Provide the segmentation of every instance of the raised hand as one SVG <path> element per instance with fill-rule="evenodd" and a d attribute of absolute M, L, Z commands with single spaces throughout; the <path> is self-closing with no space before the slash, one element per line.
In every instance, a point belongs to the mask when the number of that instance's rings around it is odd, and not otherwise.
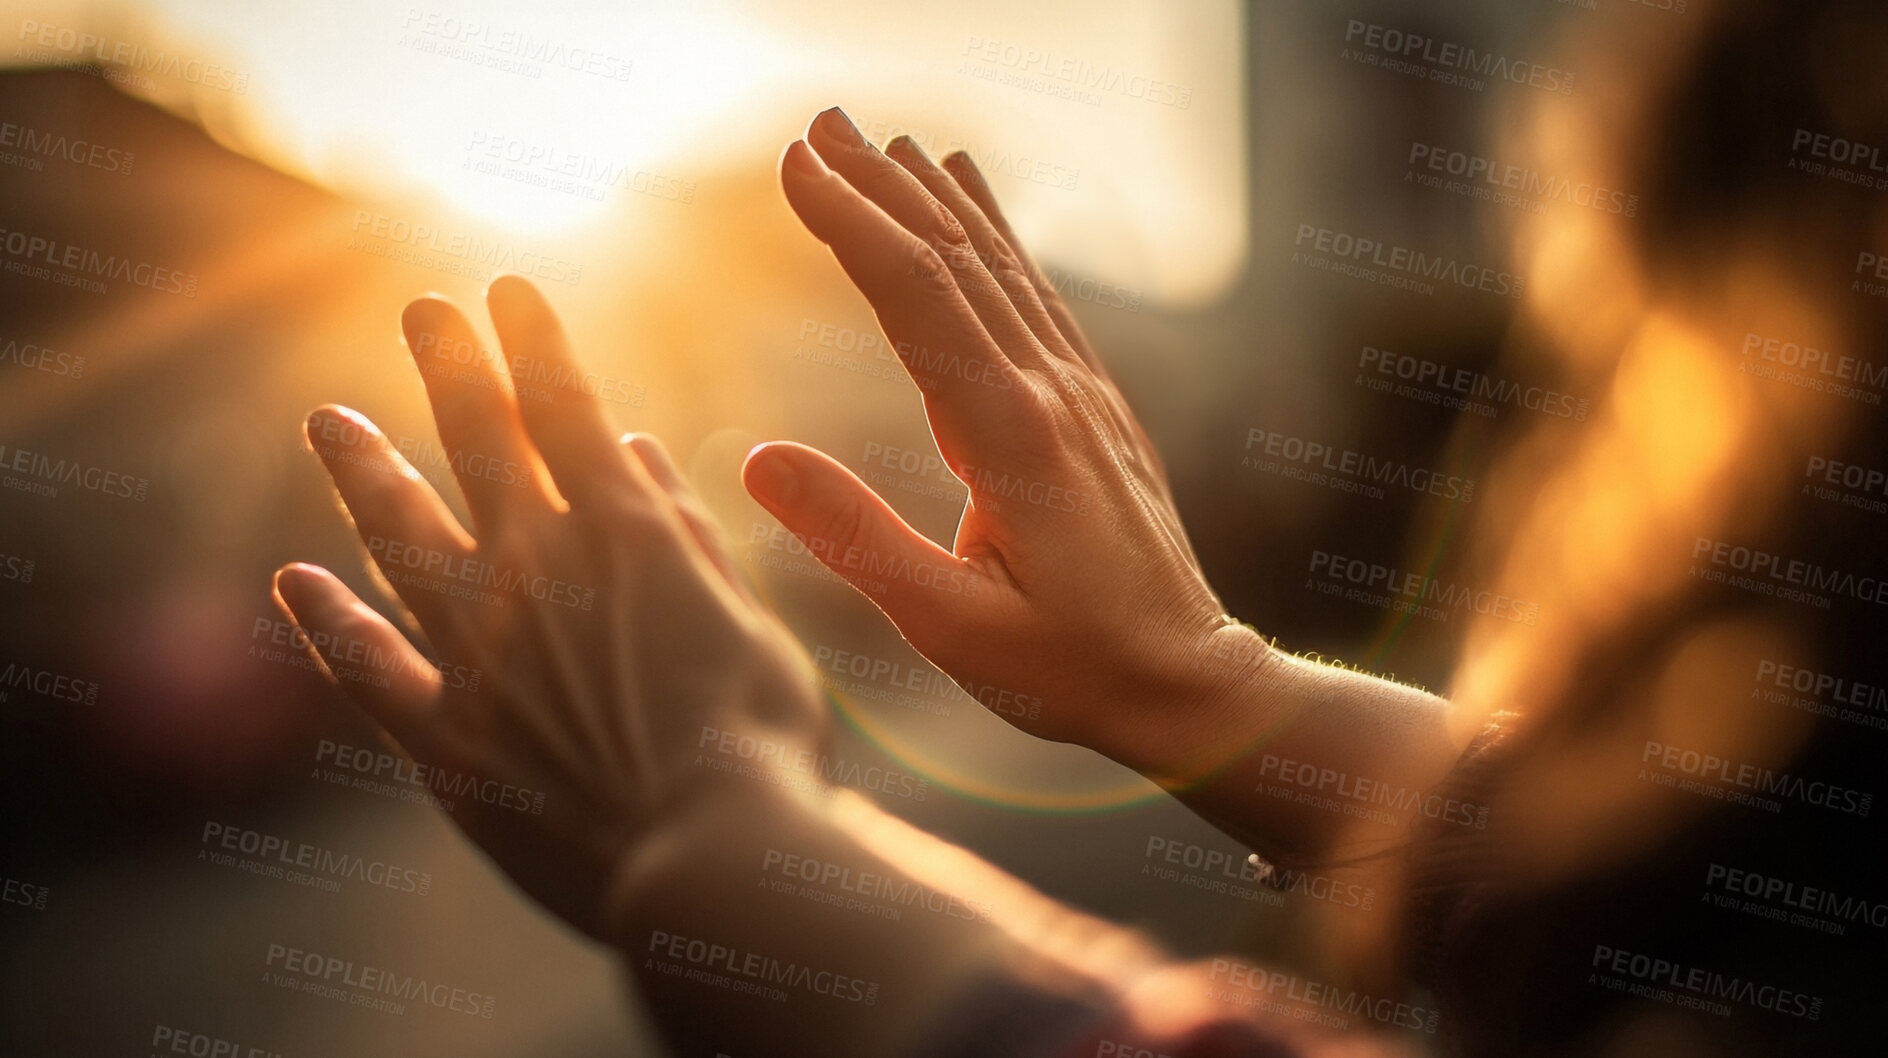
<path fill-rule="evenodd" d="M 1011 723 L 1036 735 L 1091 745 L 1106 744 L 1156 723 L 1158 707 L 1211 693 L 1199 661 L 1215 636 L 1239 632 L 1203 578 L 1178 520 L 1158 458 L 1057 294 L 1021 250 L 982 178 L 962 153 L 936 164 L 905 136 L 877 150 L 835 109 L 822 113 L 784 155 L 781 175 L 789 203 L 864 293 L 918 386 L 943 459 L 970 492 L 956 539 L 948 551 L 914 530 L 847 468 L 813 449 L 790 443 L 765 444 L 751 454 L 743 474 L 751 493 L 832 568 L 880 606 L 915 647 Z"/>
<path fill-rule="evenodd" d="M 403 314 L 404 329 L 473 519 L 472 536 L 373 424 L 358 413 L 330 405 L 312 413 L 305 428 L 381 576 L 411 612 L 439 657 L 431 662 L 327 570 L 296 563 L 277 572 L 276 597 L 340 685 L 426 770 L 428 789 L 452 805 L 451 817 L 531 894 L 578 927 L 602 937 L 612 881 L 660 823 L 719 797 L 752 797 L 760 783 L 730 778 L 694 764 L 704 729 L 743 731 L 796 751 L 818 749 L 829 721 L 804 654 L 776 619 L 756 605 L 715 545 L 701 507 L 653 437 L 635 434 L 619 443 L 598 403 L 576 385 L 582 375 L 554 313 L 529 282 L 504 276 L 492 284 L 487 298 L 503 352 L 490 352 L 458 308 L 437 297 L 414 301 Z M 535 362 L 535 376 L 570 379 L 544 398 L 516 399 L 506 365 Z"/>
<path fill-rule="evenodd" d="M 1206 968 L 1171 964 L 1143 939 L 1059 906 L 965 852 L 885 816 L 856 794 L 826 787 L 819 766 L 829 720 L 806 654 L 740 584 L 701 507 L 653 437 L 614 438 L 600 407 L 575 385 L 581 377 L 556 317 L 529 283 L 505 276 L 487 294 L 503 353 L 486 352 L 465 316 L 440 298 L 414 301 L 402 321 L 474 522 L 471 535 L 366 417 L 334 406 L 317 409 L 305 426 L 379 572 L 414 616 L 439 657 L 431 661 L 328 571 L 296 563 L 277 572 L 276 597 L 325 669 L 399 744 L 459 825 L 524 889 L 575 926 L 616 947 L 676 1053 L 813 1054 L 955 1053 L 962 1042 L 1012 1038 L 1020 1052 L 1095 1048 L 1094 1039 L 1278 1041 L 1301 1033 L 1287 1018 L 1258 1019 L 1228 1002 L 1167 1003 L 1170 993 L 1207 994 Z M 931 894 L 908 921 L 836 907 L 808 879 L 877 879 L 887 892 Z M 506 370 L 528 362 L 570 381 L 545 400 L 515 398 Z M 741 768 L 703 767 L 704 758 L 741 761 Z"/>
<path fill-rule="evenodd" d="M 821 113 L 781 158 L 781 180 L 790 205 L 865 296 L 918 386 L 939 452 L 970 495 L 950 549 L 923 537 L 845 466 L 809 447 L 782 442 L 755 448 L 743 471 L 749 491 L 830 568 L 876 602 L 913 646 L 995 712 L 1030 734 L 1090 746 L 1162 783 L 1216 824 L 1275 861 L 1302 863 L 1371 855 L 1402 843 L 1415 816 L 1405 812 L 1386 830 L 1357 829 L 1346 815 L 1274 797 L 1263 789 L 1266 759 L 1425 788 L 1439 779 L 1460 747 L 1444 730 L 1439 700 L 1394 684 L 1297 661 L 1228 615 L 1206 581 L 1181 527 L 1158 458 L 1058 295 L 1023 253 L 983 179 L 961 152 L 937 164 L 905 136 L 875 149 L 837 108 Z"/>

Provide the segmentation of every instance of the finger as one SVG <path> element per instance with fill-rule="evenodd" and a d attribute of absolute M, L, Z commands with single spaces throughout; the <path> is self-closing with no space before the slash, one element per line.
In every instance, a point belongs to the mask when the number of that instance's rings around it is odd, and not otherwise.
<path fill-rule="evenodd" d="M 424 381 L 442 443 L 471 512 L 475 530 L 482 535 L 522 508 L 549 509 L 549 496 L 512 396 L 509 378 L 497 355 L 482 345 L 472 325 L 455 306 L 441 297 L 429 296 L 412 301 L 401 315 L 406 340 Z"/>
<path fill-rule="evenodd" d="M 935 253 L 827 168 L 804 141 L 796 141 L 782 154 L 782 186 L 790 205 L 812 234 L 830 247 L 841 266 L 872 306 L 882 327 L 924 397 L 927 414 L 946 456 L 975 451 L 989 454 L 976 460 L 987 464 L 1009 452 L 1040 450 L 1023 401 L 1031 391 L 1028 378 L 1000 354 Z M 926 260 L 931 263 L 914 270 L 910 262 Z"/>
<path fill-rule="evenodd" d="M 527 385 L 532 394 L 516 403 L 527 431 L 535 443 L 559 492 L 574 506 L 650 493 L 647 476 L 634 473 L 600 402 L 583 387 L 585 373 L 572 350 L 559 318 L 534 285 L 518 275 L 501 275 L 486 289 L 487 304 L 513 377 L 522 388 Z"/>
<path fill-rule="evenodd" d="M 752 449 L 742 469 L 743 481 L 751 495 L 795 535 L 822 563 L 876 603 L 915 644 L 937 630 L 962 625 L 961 610 L 987 594 L 991 582 L 981 573 L 910 526 L 876 493 L 846 467 L 817 450 L 789 442 L 773 442 Z"/>
<path fill-rule="evenodd" d="M 453 568 L 462 568 L 474 555 L 476 546 L 432 487 L 401 455 L 374 424 L 356 411 L 328 404 L 312 412 L 304 425 L 308 443 L 323 461 L 360 538 L 384 578 L 413 613 L 436 646 L 453 626 L 447 589 Z"/>
<path fill-rule="evenodd" d="M 751 601 L 753 597 L 740 571 L 733 562 L 718 524 L 668 455 L 665 448 L 653 434 L 629 432 L 621 441 L 636 456 L 657 486 L 667 493 L 684 523 L 709 561 L 735 591 Z"/>
<path fill-rule="evenodd" d="M 1118 391 L 1092 354 L 1086 358 L 1063 334 L 1060 325 L 1043 300 L 1044 289 L 1059 307 L 1060 300 L 1045 282 L 1038 288 L 1039 273 L 1021 254 L 1012 234 L 1004 235 L 955 176 L 936 165 L 909 137 L 899 137 L 887 146 L 887 154 L 909 170 L 961 223 L 992 275 L 1042 346 L 1059 359 L 1096 380 L 1090 390 L 1065 390 L 1065 397 L 1099 428 L 1112 446 L 1145 465 L 1149 477 L 1165 492 L 1165 474 L 1152 447 Z M 988 188 L 979 178 L 977 184 L 988 198 Z M 1074 322 L 1062 311 L 1069 327 Z"/>
<path fill-rule="evenodd" d="M 281 568 L 274 577 L 274 600 L 291 622 L 303 631 L 310 654 L 333 680 L 411 754 L 425 755 L 429 728 L 438 711 L 443 694 L 440 673 L 384 618 L 369 607 L 327 570 L 298 562 Z"/>
<path fill-rule="evenodd" d="M 986 267 L 962 224 L 904 167 L 868 143 L 838 107 L 821 112 L 809 126 L 807 141 L 829 168 L 939 256 L 962 295 L 1000 351 L 1020 366 L 1039 366 L 1047 355 L 1004 291 Z"/>
<path fill-rule="evenodd" d="M 966 153 L 960 150 L 946 156 L 942 167 L 982 218 L 987 222 L 1021 266 L 1045 315 L 1066 348 L 1102 382 L 1102 397 L 1118 430 L 1139 442 L 1136 452 L 1161 490 L 1171 496 L 1164 466 L 1156 449 L 1131 411 L 1106 367 L 1092 348 L 1046 272 L 1032 261 L 1005 218 L 986 180 Z M 1038 325 L 1027 310 L 1020 309 L 1033 328 Z"/>
<path fill-rule="evenodd" d="M 959 223 L 989 277 L 999 287 L 1017 315 L 1042 348 L 1071 363 L 1083 362 L 1071 344 L 1063 338 L 1030 278 L 1030 270 L 1018 252 L 950 173 L 938 166 L 909 136 L 898 136 L 886 145 L 885 155 L 909 172 L 938 203 L 945 207 Z"/>
<path fill-rule="evenodd" d="M 1054 287 L 1052 280 L 1033 260 L 1007 221 L 986 181 L 966 152 L 960 150 L 947 155 L 942 166 L 989 221 L 1021 262 L 1041 302 L 1063 338 L 1097 377 L 1109 378 L 1106 367 L 1094 353 L 1079 325 Z"/>

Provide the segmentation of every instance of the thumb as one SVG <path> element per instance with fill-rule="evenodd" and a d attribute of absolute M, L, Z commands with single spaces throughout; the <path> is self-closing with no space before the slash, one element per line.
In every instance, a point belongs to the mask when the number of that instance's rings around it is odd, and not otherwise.
<path fill-rule="evenodd" d="M 816 449 L 790 442 L 772 442 L 751 450 L 741 472 L 749 493 L 803 543 L 815 557 L 880 607 L 908 638 L 923 637 L 923 630 L 911 626 L 946 619 L 988 588 L 984 575 L 910 526 L 882 498 L 845 466 Z"/>

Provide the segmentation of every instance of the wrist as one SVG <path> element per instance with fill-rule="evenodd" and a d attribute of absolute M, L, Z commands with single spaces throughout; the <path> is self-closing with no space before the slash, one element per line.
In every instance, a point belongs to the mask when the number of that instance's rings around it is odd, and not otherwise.
<path fill-rule="evenodd" d="M 1291 677 L 1280 653 L 1259 632 L 1230 618 L 1184 639 L 1170 651 L 1141 700 L 1111 713 L 1114 722 L 1101 724 L 1090 747 L 1169 789 L 1199 782 L 1240 755 L 1241 747 L 1275 710 L 1270 704 L 1286 696 L 1280 685 Z"/>
<path fill-rule="evenodd" d="M 604 897 L 603 920 L 607 940 L 628 951 L 640 943 L 642 929 L 654 907 L 686 899 L 694 880 L 715 875 L 715 861 L 749 850 L 770 835 L 801 833 L 819 824 L 819 793 L 797 788 L 791 781 L 771 781 L 785 777 L 785 773 L 750 774 L 719 773 L 677 802 L 659 820 L 639 833 L 619 851 Z"/>

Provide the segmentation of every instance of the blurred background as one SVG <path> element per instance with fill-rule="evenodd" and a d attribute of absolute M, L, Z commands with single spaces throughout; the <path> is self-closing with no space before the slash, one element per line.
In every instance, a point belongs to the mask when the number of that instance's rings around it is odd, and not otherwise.
<path fill-rule="evenodd" d="M 868 790 L 888 810 L 972 848 L 1059 898 L 1144 929 L 1187 956 L 1229 951 L 1336 976 L 1345 911 L 1302 896 L 1231 892 L 1150 870 L 1153 841 L 1245 854 L 1140 779 L 1092 754 L 1019 734 L 940 679 L 900 687 L 873 673 L 926 667 L 875 609 L 814 566 L 762 567 L 773 520 L 741 492 L 736 469 L 753 443 L 784 437 L 819 446 L 856 469 L 919 529 L 948 540 L 965 491 L 937 462 L 916 394 L 844 276 L 784 206 L 773 167 L 816 110 L 838 103 L 875 142 L 907 132 L 935 156 L 966 148 L 1110 366 L 1167 461 L 1193 542 L 1229 609 L 1281 643 L 1456 695 L 1471 719 L 1512 708 L 1566 716 L 1573 750 L 1541 762 L 1512 809 L 1530 875 L 1556 883 L 1642 855 L 1720 806 L 1659 792 L 1631 776 L 1646 738 L 1826 776 L 1874 776 L 1879 725 L 1763 701 L 1760 660 L 1879 685 L 1880 605 L 1838 587 L 1820 605 L 1712 581 L 1706 539 L 1872 578 L 1888 495 L 1873 477 L 1811 479 L 1813 460 L 1880 469 L 1883 282 L 1866 258 L 1887 253 L 1880 18 L 1871 6 L 1592 2 L 953 3 L 946 8 L 846 3 L 303 3 L 0 3 L 0 724 L 7 901 L 0 904 L 0 1052 L 20 1054 L 145 1054 L 163 1026 L 290 1055 L 660 1054 L 607 956 L 528 904 L 425 805 L 329 782 L 334 747 L 378 745 L 338 696 L 282 648 L 268 577 L 291 559 L 326 564 L 366 596 L 375 588 L 300 427 L 307 410 L 329 400 L 363 410 L 459 506 L 396 321 L 408 299 L 438 290 L 473 308 L 493 275 L 520 271 L 547 290 L 625 428 L 657 432 L 685 465 L 758 585 L 829 670 L 844 755 L 910 776 L 915 796 Z M 271 944 L 385 965 L 496 998 L 490 1020 L 425 1007 L 392 1016 L 276 989 L 262 977 Z M 366 881 L 259 876 L 215 858 L 224 827 L 425 874 L 425 894 Z M 1737 834 L 1821 834 L 1882 880 L 1870 823 L 1791 813 L 1731 820 Z M 1430 577 L 1443 599 L 1404 600 L 1330 555 Z M 1321 453 L 1357 453 L 1378 476 L 1338 470 Z"/>

